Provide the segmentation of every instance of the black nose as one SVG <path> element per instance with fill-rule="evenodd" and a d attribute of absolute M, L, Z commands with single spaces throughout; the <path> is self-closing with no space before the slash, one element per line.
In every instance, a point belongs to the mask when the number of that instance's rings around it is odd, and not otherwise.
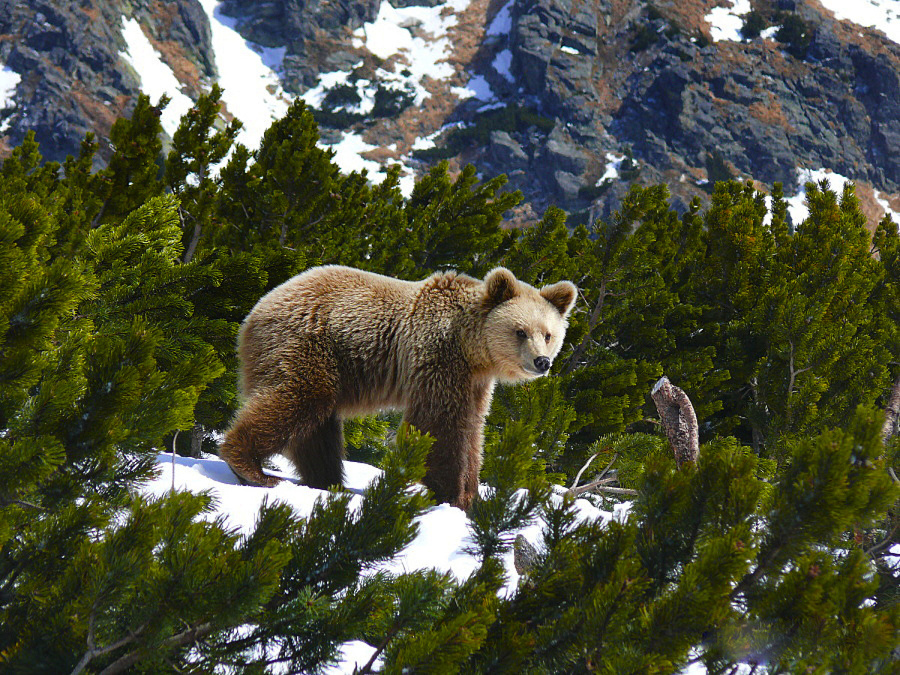
<path fill-rule="evenodd" d="M 549 358 L 545 356 L 540 356 L 534 359 L 534 364 L 537 370 L 542 373 L 547 372 L 551 366 L 551 362 Z"/>

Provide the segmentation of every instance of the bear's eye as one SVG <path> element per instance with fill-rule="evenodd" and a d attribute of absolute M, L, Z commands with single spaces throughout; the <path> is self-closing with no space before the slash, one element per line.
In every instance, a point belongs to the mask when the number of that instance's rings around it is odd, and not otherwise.
<path fill-rule="evenodd" d="M 520 329 L 519 328 L 516 332 L 517 337 L 520 339 L 525 339 L 527 338 L 527 334 L 524 330 Z"/>
<path fill-rule="evenodd" d="M 552 337 L 550 333 L 547 333 L 545 336 L 545 342 L 548 343 L 550 342 Z"/>

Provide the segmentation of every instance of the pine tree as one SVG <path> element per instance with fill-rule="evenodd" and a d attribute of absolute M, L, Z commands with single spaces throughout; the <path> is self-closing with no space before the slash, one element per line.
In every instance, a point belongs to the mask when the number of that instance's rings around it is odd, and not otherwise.
<path fill-rule="evenodd" d="M 364 639 L 376 652 L 360 671 L 511 672 L 675 672 L 695 661 L 718 673 L 749 663 L 774 672 L 888 672 L 900 623 L 896 576 L 883 554 L 896 540 L 899 439 L 882 442 L 879 411 L 898 372 L 900 248 L 896 226 L 885 218 L 871 242 L 851 188 L 839 198 L 823 187 L 808 186 L 810 217 L 792 231 L 779 185 L 773 191 L 769 219 L 764 196 L 749 185 L 719 184 L 705 214 L 695 202 L 681 217 L 668 207 L 665 187 L 635 188 L 612 219 L 567 231 L 563 212 L 552 209 L 531 229 L 503 232 L 501 216 L 520 197 L 501 192 L 502 178 L 479 182 L 472 167 L 452 180 L 444 166 L 433 170 L 404 202 L 395 168 L 376 186 L 363 174 L 342 175 L 316 143 L 315 123 L 300 103 L 270 130 L 258 152 L 237 147 L 218 181 L 212 168 L 226 154 L 236 127 L 218 121 L 217 90 L 184 119 L 172 152 L 161 162 L 157 108 L 141 97 L 132 118 L 116 125 L 117 148 L 108 169 L 92 171 L 96 146 L 91 138 L 64 165 L 43 164 L 32 136 L 0 168 L 0 494 L 0 663 L 12 673 L 187 670 L 314 671 L 335 662 L 342 643 Z M 139 496 L 137 490 L 177 430 L 220 428 L 234 407 L 234 335 L 239 322 L 262 292 L 317 262 L 339 262 L 411 279 L 448 266 L 479 276 L 499 263 L 534 285 L 572 278 L 583 295 L 554 377 L 497 392 L 486 435 L 482 494 L 469 513 L 476 570 L 465 582 L 431 570 L 392 575 L 378 569 L 411 541 L 428 500 L 419 487 L 431 441 L 401 425 L 392 449 L 381 444 L 392 418 L 369 419 L 348 428 L 348 439 L 375 449 L 385 472 L 361 495 L 329 494 L 303 519 L 281 504 L 263 505 L 253 530 L 242 535 L 216 517 L 208 495 Z M 677 465 L 647 406 L 650 381 L 664 372 L 687 388 L 695 402 L 704 438 L 697 461 Z M 584 504 L 550 483 L 571 478 L 589 456 L 635 496 L 628 519 L 581 520 Z M 540 515 L 547 524 L 514 593 L 501 592 L 515 534 Z"/>
<path fill-rule="evenodd" d="M 246 251 L 250 242 L 262 242 L 292 249 L 311 248 L 317 236 L 327 236 L 327 231 L 318 227 L 339 196 L 334 191 L 339 171 L 332 161 L 333 151 L 317 148 L 318 134 L 316 122 L 299 98 L 282 119 L 277 121 L 265 132 L 259 149 L 252 153 L 239 147 L 223 171 L 223 198 L 220 204 L 220 214 L 237 228 L 227 239 Z"/>
<path fill-rule="evenodd" d="M 172 147 L 167 156 L 163 180 L 166 185 L 179 200 L 179 212 L 184 229 L 184 262 L 189 263 L 193 258 L 205 229 L 207 237 L 214 236 L 208 231 L 217 225 L 214 220 L 216 202 L 219 196 L 219 188 L 216 176 L 216 167 L 226 158 L 242 125 L 237 119 L 224 124 L 220 124 L 221 88 L 215 83 L 209 94 L 202 95 L 182 119 L 172 139 Z"/>
<path fill-rule="evenodd" d="M 110 142 L 114 151 L 107 166 L 100 174 L 100 192 L 103 202 L 93 222 L 117 222 L 153 197 L 163 193 L 163 185 L 160 179 L 162 168 L 162 129 L 160 119 L 163 110 L 170 100 L 163 95 L 156 105 L 151 104 L 149 97 L 140 93 L 130 119 L 120 118 L 114 124 L 110 132 Z"/>
<path fill-rule="evenodd" d="M 499 177 L 479 184 L 475 168 L 469 164 L 452 182 L 444 162 L 430 170 L 428 175 L 418 182 L 405 206 L 405 226 L 387 234 L 388 238 L 376 259 L 379 266 L 402 278 L 419 279 L 426 273 L 444 269 L 456 269 L 480 278 L 496 265 L 515 237 L 515 233 L 504 233 L 500 226 L 503 213 L 520 201 L 521 193 L 498 192 L 505 182 L 505 177 Z"/>

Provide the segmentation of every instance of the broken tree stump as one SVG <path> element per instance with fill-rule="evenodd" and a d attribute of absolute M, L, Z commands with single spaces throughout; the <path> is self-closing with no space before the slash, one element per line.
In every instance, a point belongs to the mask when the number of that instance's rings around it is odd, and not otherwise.
<path fill-rule="evenodd" d="M 656 382 L 651 392 L 651 396 L 657 408 L 663 428 L 674 453 L 677 465 L 679 469 L 686 461 L 695 462 L 699 455 L 699 434 L 697 417 L 689 398 L 683 390 L 671 384 L 668 378 L 664 376 Z"/>

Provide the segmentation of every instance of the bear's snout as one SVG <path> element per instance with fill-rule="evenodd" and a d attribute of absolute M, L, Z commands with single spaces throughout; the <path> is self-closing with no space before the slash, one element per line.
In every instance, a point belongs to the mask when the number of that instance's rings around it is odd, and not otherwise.
<path fill-rule="evenodd" d="M 538 372 L 542 373 L 546 373 L 550 369 L 551 363 L 550 359 L 545 356 L 539 356 L 534 359 L 534 365 Z"/>

